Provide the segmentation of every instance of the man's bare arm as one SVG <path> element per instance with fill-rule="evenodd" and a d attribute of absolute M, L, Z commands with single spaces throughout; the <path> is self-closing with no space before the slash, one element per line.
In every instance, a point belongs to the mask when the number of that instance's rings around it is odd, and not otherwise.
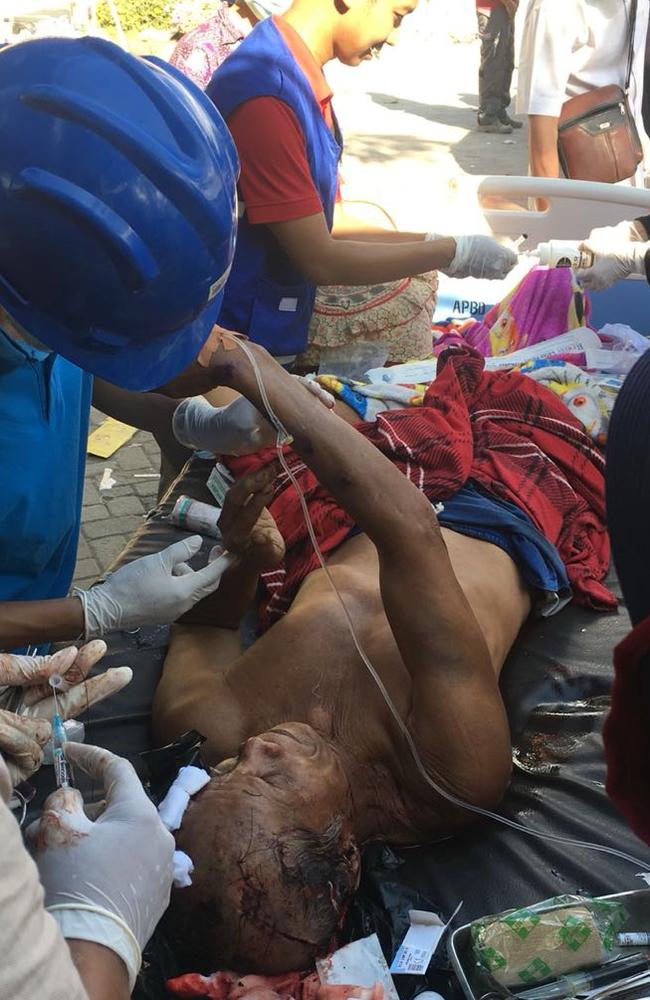
<path fill-rule="evenodd" d="M 157 392 L 136 392 L 123 389 L 96 377 L 93 383 L 93 405 L 107 415 L 141 429 L 154 433 L 170 431 L 173 414 L 179 402 Z"/>
<path fill-rule="evenodd" d="M 84 633 L 84 620 L 82 603 L 78 597 L 63 598 L 39 601 L 7 602 L 0 602 L 0 650 L 13 648 L 25 644 L 38 644 L 42 642 L 76 639 Z"/>
<path fill-rule="evenodd" d="M 396 241 L 389 239 L 378 242 L 347 239 L 334 239 L 329 231 L 323 213 L 269 225 L 271 231 L 285 252 L 300 269 L 307 280 L 317 285 L 343 284 L 357 285 L 387 282 L 450 266 L 456 252 L 455 239 L 446 238 L 425 242 L 422 235 L 411 242 Z"/>
<path fill-rule="evenodd" d="M 412 677 L 412 708 L 408 721 L 424 761 L 438 779 L 473 801 L 491 805 L 500 798 L 510 771 L 510 748 L 508 727 L 486 643 L 453 569 L 434 513 L 428 500 L 394 465 L 355 430 L 318 404 L 306 389 L 276 364 L 261 348 L 251 345 L 261 372 L 267 396 L 278 418 L 293 436 L 295 450 L 377 547 L 380 563 L 380 581 L 384 607 L 404 663 Z M 264 412 L 254 372 L 239 350 L 219 350 L 213 359 L 221 369 L 221 378 L 227 379 Z"/>
<path fill-rule="evenodd" d="M 560 165 L 557 148 L 558 132 L 558 118 L 545 115 L 529 115 L 529 153 L 530 171 L 533 176 L 556 178 L 560 176 Z"/>

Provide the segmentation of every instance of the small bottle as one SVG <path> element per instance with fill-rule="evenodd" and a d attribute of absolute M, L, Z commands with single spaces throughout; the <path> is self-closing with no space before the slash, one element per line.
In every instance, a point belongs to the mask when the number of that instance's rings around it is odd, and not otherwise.
<path fill-rule="evenodd" d="M 177 500 L 170 516 L 172 522 L 183 529 L 221 539 L 221 533 L 218 526 L 218 521 L 222 511 L 220 507 L 210 505 L 193 499 L 183 494 Z"/>
<path fill-rule="evenodd" d="M 540 265 L 552 268 L 560 268 L 583 269 L 591 267 L 593 263 L 593 254 L 589 251 L 579 249 L 579 241 L 569 241 L 553 240 L 538 244 L 537 248 L 530 255 L 539 258 Z"/>

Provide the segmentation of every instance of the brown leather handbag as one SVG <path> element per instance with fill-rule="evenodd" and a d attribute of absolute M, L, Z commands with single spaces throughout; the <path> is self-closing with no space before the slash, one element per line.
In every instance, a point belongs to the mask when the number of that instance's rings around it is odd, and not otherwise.
<path fill-rule="evenodd" d="M 638 0 L 631 0 L 629 19 L 630 31 L 625 89 L 615 85 L 600 87 L 566 101 L 562 107 L 558 128 L 558 150 L 561 167 L 567 178 L 614 183 L 632 177 L 643 158 L 643 150 L 635 121 L 627 98 L 632 68 L 634 35 Z"/>

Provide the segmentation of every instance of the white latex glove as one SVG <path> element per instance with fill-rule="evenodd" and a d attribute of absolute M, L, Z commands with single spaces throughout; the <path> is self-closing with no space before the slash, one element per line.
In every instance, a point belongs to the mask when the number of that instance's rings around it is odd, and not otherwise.
<path fill-rule="evenodd" d="M 450 277 L 461 278 L 472 277 L 480 279 L 504 279 L 516 264 L 518 260 L 517 254 L 511 249 L 498 243 L 494 238 L 485 235 L 455 236 L 456 252 L 451 264 L 441 270 Z"/>
<path fill-rule="evenodd" d="M 47 680 L 56 673 L 62 677 L 62 682 L 57 691 L 58 704 L 63 720 L 71 718 L 126 686 L 133 676 L 130 667 L 112 668 L 88 680 L 87 675 L 93 666 L 104 656 L 107 646 L 102 640 L 95 640 L 78 649 L 73 645 L 52 655 L 32 656 L 0 653 L 0 685 L 6 685 L 0 694 L 0 704 L 8 707 L 0 710 L 0 749 L 5 757 L 13 784 L 27 778 L 38 769 L 42 761 L 42 748 L 51 735 L 50 723 L 56 710 L 52 689 Z"/>
<path fill-rule="evenodd" d="M 87 773 L 104 791 L 106 807 L 94 822 L 85 815 L 80 793 L 74 789 L 59 789 L 46 799 L 42 816 L 28 831 L 45 896 L 45 906 L 57 921 L 64 937 L 96 942 L 116 952 L 127 966 L 132 990 L 141 962 L 141 952 L 168 905 L 172 881 L 173 838 L 160 821 L 156 808 L 149 800 L 131 764 L 104 749 L 67 742 L 66 755 L 71 765 Z"/>
<path fill-rule="evenodd" d="M 594 263 L 590 268 L 577 270 L 575 275 L 588 290 L 601 290 L 609 287 L 633 274 L 645 275 L 645 256 L 650 247 L 650 243 L 639 241 L 637 229 L 633 229 L 634 223 L 622 223 L 615 227 L 605 227 L 593 230 L 589 237 L 580 244 L 580 249 L 591 252 L 594 256 Z"/>
<path fill-rule="evenodd" d="M 269 421 L 242 395 L 224 407 L 214 407 L 202 395 L 185 399 L 175 410 L 172 425 L 174 434 L 179 443 L 190 448 L 209 451 L 215 454 L 246 455 L 276 444 L 277 433 Z M 334 407 L 334 397 L 317 382 L 304 378 L 299 379 L 328 409 Z"/>
<path fill-rule="evenodd" d="M 160 552 L 139 558 L 108 575 L 105 580 L 86 591 L 75 589 L 72 594 L 82 599 L 86 638 L 94 638 L 116 629 L 133 629 L 143 625 L 167 624 L 172 622 L 217 588 L 225 571 L 236 558 L 228 553 L 223 553 L 199 570 L 192 570 L 186 562 L 201 549 L 202 541 L 201 535 L 194 535 L 168 546 Z"/>

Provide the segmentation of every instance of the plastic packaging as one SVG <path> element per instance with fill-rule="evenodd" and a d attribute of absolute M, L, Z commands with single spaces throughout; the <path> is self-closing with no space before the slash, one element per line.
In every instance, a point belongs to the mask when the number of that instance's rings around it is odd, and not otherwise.
<path fill-rule="evenodd" d="M 582 269 L 591 267 L 594 259 L 592 252 L 580 250 L 580 241 L 553 240 L 540 243 L 535 250 L 527 252 L 526 256 L 538 258 L 540 265 L 555 268 L 561 267 L 575 269 Z"/>
<path fill-rule="evenodd" d="M 382 986 L 385 1000 L 399 1000 L 395 986 L 376 934 L 372 934 L 367 937 L 353 942 L 335 951 L 325 958 L 316 960 L 316 970 L 322 984 L 337 984 L 344 985 L 350 983 L 360 986 L 371 987 L 378 983 Z"/>
<path fill-rule="evenodd" d="M 386 346 L 379 342 L 356 340 L 349 343 L 336 347 L 322 349 L 319 370 L 319 374 L 327 374 L 342 378 L 349 378 L 361 381 L 366 381 L 366 373 L 369 369 L 380 368 L 384 365 L 388 357 L 388 350 Z"/>
<path fill-rule="evenodd" d="M 218 525 L 218 521 L 221 514 L 221 508 L 195 500 L 183 494 L 177 500 L 169 519 L 178 526 L 187 530 L 219 539 L 222 537 Z"/>

